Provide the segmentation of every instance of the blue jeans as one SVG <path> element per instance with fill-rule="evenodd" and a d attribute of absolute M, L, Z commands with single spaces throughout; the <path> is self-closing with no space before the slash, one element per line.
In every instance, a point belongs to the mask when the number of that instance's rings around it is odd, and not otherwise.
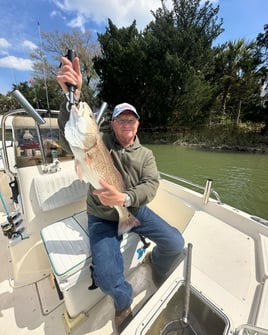
<path fill-rule="evenodd" d="M 93 262 L 93 273 L 95 282 L 103 292 L 111 296 L 114 302 L 116 311 L 120 311 L 129 306 L 132 302 L 132 286 L 125 280 L 123 258 L 120 249 L 120 243 L 123 236 L 118 236 L 117 232 L 118 222 L 105 220 L 89 214 L 88 220 L 90 243 Z M 140 226 L 132 228 L 131 232 L 140 234 L 153 241 L 156 245 L 152 252 L 152 263 L 155 269 L 160 275 L 166 275 L 179 255 L 183 251 L 184 245 L 184 240 L 180 232 L 175 228 L 171 226 L 154 212 L 144 205 L 139 210 L 136 216 L 142 224 Z"/>

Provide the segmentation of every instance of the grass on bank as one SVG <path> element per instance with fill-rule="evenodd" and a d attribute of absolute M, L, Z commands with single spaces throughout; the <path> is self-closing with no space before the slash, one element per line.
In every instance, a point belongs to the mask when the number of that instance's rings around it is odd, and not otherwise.
<path fill-rule="evenodd" d="M 268 153 L 268 134 L 261 134 L 260 127 L 251 127 L 242 125 L 238 128 L 224 125 L 214 125 L 192 130 L 187 129 L 179 130 L 175 130 L 171 128 L 161 129 L 139 129 L 139 137 L 142 143 L 147 144 L 170 144 L 190 146 L 195 146 L 209 149 L 226 150 L 255 151 Z"/>

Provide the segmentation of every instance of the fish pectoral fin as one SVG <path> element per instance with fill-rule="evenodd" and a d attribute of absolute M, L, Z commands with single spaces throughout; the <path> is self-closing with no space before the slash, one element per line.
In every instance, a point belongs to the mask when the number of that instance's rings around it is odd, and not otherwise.
<path fill-rule="evenodd" d="M 85 160 L 86 164 L 89 165 L 91 164 L 92 160 L 92 155 L 91 155 L 87 152 L 86 151 Z"/>
<path fill-rule="evenodd" d="M 80 180 L 83 180 L 83 173 L 81 163 L 80 164 L 79 160 L 75 160 L 75 171 Z"/>

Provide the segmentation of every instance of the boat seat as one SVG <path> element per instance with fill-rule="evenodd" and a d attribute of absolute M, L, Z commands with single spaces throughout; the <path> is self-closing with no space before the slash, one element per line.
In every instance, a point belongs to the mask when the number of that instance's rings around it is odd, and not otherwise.
<path fill-rule="evenodd" d="M 41 231 L 41 237 L 53 272 L 62 291 L 67 290 L 75 284 L 75 274 L 77 274 L 86 267 L 88 268 L 91 263 L 91 252 L 87 224 L 88 223 L 86 210 L 75 215 L 56 222 L 43 228 Z M 121 251 L 123 252 L 125 260 L 125 267 L 128 269 L 136 266 L 141 260 L 136 250 L 143 246 L 137 234 L 124 234 L 121 244 Z M 128 256 L 125 252 L 127 249 L 131 251 Z"/>
<path fill-rule="evenodd" d="M 69 171 L 60 171 L 54 174 L 40 175 L 34 177 L 33 179 L 35 191 L 39 207 L 41 211 L 47 211 L 55 209 L 74 202 L 86 197 L 88 186 L 85 182 L 81 181 L 77 176 L 73 169 Z"/>
<path fill-rule="evenodd" d="M 61 289 L 66 289 L 67 282 L 66 279 L 83 268 L 89 261 L 91 254 L 88 233 L 79 223 L 74 217 L 70 217 L 54 223 L 46 227 L 41 230 L 41 237 L 47 253 L 52 270 L 56 277 Z"/>
<path fill-rule="evenodd" d="M 261 256 L 260 258 L 262 263 L 261 264 L 262 270 L 263 268 L 264 278 L 267 279 L 268 277 L 268 237 L 261 234 L 259 234 L 260 240 L 260 251 Z"/>
<path fill-rule="evenodd" d="M 88 233 L 87 224 L 87 217 L 86 210 L 82 212 L 44 227 L 41 231 L 41 237 L 51 265 L 52 270 L 54 274 L 60 290 L 63 294 L 65 306 L 69 316 L 73 318 L 82 313 L 86 313 L 104 297 L 104 293 L 99 289 L 94 290 L 88 289 L 92 284 L 91 272 L 90 267 L 92 260 Z M 125 275 L 129 274 L 136 266 L 142 262 L 143 257 L 140 257 L 138 252 L 143 246 L 138 235 L 133 233 L 128 234 L 124 234 L 120 247 L 124 260 L 124 265 Z"/>
<path fill-rule="evenodd" d="M 264 329 L 268 329 L 268 317 L 267 319 L 268 313 L 268 279 L 266 279 L 263 287 L 259 308 L 256 320 L 256 326 L 257 326 Z"/>

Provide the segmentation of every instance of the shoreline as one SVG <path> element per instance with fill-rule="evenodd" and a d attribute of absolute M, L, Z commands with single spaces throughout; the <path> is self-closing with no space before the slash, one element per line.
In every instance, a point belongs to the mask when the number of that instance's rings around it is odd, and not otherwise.
<path fill-rule="evenodd" d="M 236 152 L 258 153 L 261 154 L 268 154 L 268 141 L 266 145 L 266 143 L 252 144 L 253 143 L 245 144 L 247 143 L 239 144 L 231 144 L 218 141 L 210 141 L 206 139 L 205 141 L 200 141 L 196 138 L 187 138 L 189 139 L 181 138 L 174 138 L 174 136 L 159 136 L 159 138 L 154 137 L 150 138 L 146 135 L 144 137 L 144 133 L 140 134 L 138 132 L 139 139 L 142 144 L 157 145 L 175 145 L 179 146 L 199 149 L 215 151 Z"/>
<path fill-rule="evenodd" d="M 185 147 L 200 149 L 215 151 L 236 152 L 255 153 L 264 154 L 268 154 L 268 146 L 264 145 L 260 146 L 233 145 L 223 144 L 215 144 L 201 143 L 203 142 L 198 143 L 194 143 L 178 140 L 174 142 L 172 141 L 168 141 L 164 139 L 154 140 L 150 141 L 142 139 L 142 136 L 139 136 L 141 143 L 145 145 L 147 144 L 150 145 L 171 145 Z"/>
<path fill-rule="evenodd" d="M 250 146 L 232 145 L 234 146 L 224 144 L 220 145 L 210 145 L 203 143 L 198 144 L 184 143 L 172 143 L 170 144 L 176 145 L 189 147 L 193 148 L 209 150 L 214 151 L 219 151 L 238 152 L 255 153 L 264 154 L 268 154 L 268 147 L 266 146 L 256 147 L 258 146 Z"/>

